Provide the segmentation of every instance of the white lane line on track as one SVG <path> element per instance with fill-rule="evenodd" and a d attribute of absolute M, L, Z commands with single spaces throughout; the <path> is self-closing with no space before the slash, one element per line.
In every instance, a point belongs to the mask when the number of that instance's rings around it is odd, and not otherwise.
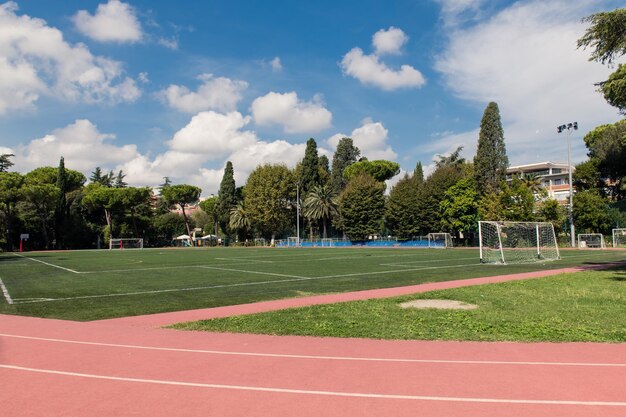
<path fill-rule="evenodd" d="M 294 389 L 266 387 L 231 385 L 163 380 L 123 377 L 71 372 L 0 364 L 0 368 L 37 373 L 114 381 L 144 383 L 164 385 L 234 390 L 311 395 L 381 399 L 415 400 L 422 401 L 457 402 L 486 403 L 521 404 L 548 405 L 602 406 L 616 407 L 626 407 L 626 402 L 592 401 L 550 400 L 515 399 L 482 398 L 406 395 L 327 391 Z"/>
<path fill-rule="evenodd" d="M 26 259 L 36 262 L 38 262 L 46 265 L 49 266 L 63 270 L 77 274 L 81 273 L 77 271 L 72 269 L 67 268 L 53 264 L 37 259 L 25 256 L 17 253 L 13 253 L 13 255 Z"/>
<path fill-rule="evenodd" d="M 146 350 L 175 352 L 209 354 L 233 356 L 243 356 L 277 358 L 296 359 L 328 360 L 335 361 L 386 362 L 408 363 L 441 364 L 480 365 L 504 365 L 527 366 L 603 367 L 607 367 L 626 368 L 626 363 L 548 362 L 520 361 L 495 361 L 426 359 L 384 358 L 304 355 L 251 352 L 240 352 L 198 349 L 173 348 L 165 347 L 131 345 L 71 340 L 9 334 L 0 333 L 1 337 L 59 343 L 106 347 Z"/>
<path fill-rule="evenodd" d="M 1 278 L 0 279 L 0 287 L 5 298 L 8 304 L 13 304 L 14 302 L 11 297 L 9 293 L 7 288 Z"/>

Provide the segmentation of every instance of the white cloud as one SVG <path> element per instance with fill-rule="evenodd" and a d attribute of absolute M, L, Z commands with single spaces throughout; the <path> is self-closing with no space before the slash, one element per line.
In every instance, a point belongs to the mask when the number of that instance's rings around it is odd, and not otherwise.
<path fill-rule="evenodd" d="M 279 57 L 276 57 L 270 61 L 270 65 L 272 69 L 274 72 L 278 72 L 282 71 L 283 67 L 281 61 Z"/>
<path fill-rule="evenodd" d="M 203 74 L 198 77 L 203 82 L 196 92 L 192 92 L 186 86 L 172 85 L 158 94 L 165 99 L 169 106 L 183 112 L 194 113 L 205 110 L 214 110 L 226 112 L 231 111 L 236 109 L 237 104 L 241 99 L 242 95 L 242 91 L 246 89 L 248 85 L 245 81 L 239 81 L 221 77 L 215 78 L 210 74 Z"/>
<path fill-rule="evenodd" d="M 0 5 L 0 115 L 12 109 L 32 108 L 40 96 L 44 95 L 71 101 L 81 101 L 89 103 L 102 102 L 114 103 L 136 100 L 141 94 L 133 79 L 123 76 L 122 65 L 118 62 L 105 58 L 92 55 L 85 45 L 79 44 L 73 46 L 64 41 L 62 33 L 57 29 L 47 26 L 45 21 L 24 15 L 17 16 L 17 3 L 10 2 Z"/>
<path fill-rule="evenodd" d="M 444 24 L 449 27 L 453 27 L 467 20 L 473 20 L 478 19 L 481 13 L 481 7 L 485 2 L 485 0 L 434 0 L 441 5 L 441 11 L 443 16 Z"/>
<path fill-rule="evenodd" d="M 596 91 L 594 83 L 606 79 L 611 70 L 588 60 L 589 51 L 576 50 L 576 41 L 586 29 L 580 22 L 581 17 L 592 13 L 591 1 L 573 3 L 564 1 L 525 1 L 516 3 L 474 26 L 450 32 L 449 44 L 436 62 L 436 69 L 441 72 L 449 88 L 459 97 L 485 106 L 490 101 L 496 101 L 499 106 L 504 128 L 507 151 L 512 164 L 550 160 L 563 161 L 567 156 L 566 137 L 556 135 L 556 125 L 577 120 L 582 129 L 572 136 L 574 160 L 581 161 L 585 153 L 582 135 L 599 124 L 614 122 L 619 119 L 616 110 L 610 107 Z M 453 137 L 440 139 L 443 144 L 454 141 Z M 464 132 L 456 135 L 469 139 Z M 438 149 L 445 152 L 450 149 Z"/>
<path fill-rule="evenodd" d="M 401 54 L 401 48 L 408 40 L 408 36 L 400 29 L 391 26 L 388 30 L 382 29 L 376 32 L 373 36 L 372 42 L 375 50 L 375 55 L 392 54 Z"/>
<path fill-rule="evenodd" d="M 158 44 L 159 44 L 169 49 L 173 50 L 177 50 L 179 46 L 177 37 L 166 38 L 162 37 L 157 40 Z"/>
<path fill-rule="evenodd" d="M 116 165 L 122 162 L 131 160 L 139 155 L 135 145 L 129 145 L 117 146 L 110 142 L 116 139 L 114 135 L 100 133 L 95 125 L 88 120 L 75 120 L 75 122 L 63 128 L 57 129 L 51 133 L 30 142 L 26 145 L 18 145 L 15 149 L 15 169 L 24 172 L 28 171 L 41 166 L 57 166 L 62 155 L 67 167 L 87 173 L 92 171 L 96 166 L 109 166 Z"/>
<path fill-rule="evenodd" d="M 138 76 L 138 80 L 143 83 L 146 84 L 150 82 L 147 72 L 140 72 Z"/>
<path fill-rule="evenodd" d="M 324 104 L 319 96 L 315 96 L 312 101 L 305 102 L 299 100 L 295 92 L 281 93 L 270 92 L 264 96 L 256 98 L 251 105 L 251 111 L 255 122 L 259 125 L 268 125 L 277 124 L 282 125 L 285 133 L 310 133 L 322 131 L 330 127 L 332 119 L 332 113 L 324 107 Z"/>
<path fill-rule="evenodd" d="M 142 40 L 142 29 L 134 10 L 129 4 L 116 0 L 109 0 L 108 3 L 98 5 L 95 15 L 91 15 L 88 11 L 81 10 L 72 18 L 78 31 L 86 36 L 97 41 L 104 42 L 132 43 Z"/>
<path fill-rule="evenodd" d="M 349 137 L 353 139 L 353 144 L 359 148 L 362 156 L 366 157 L 371 160 L 383 159 L 394 160 L 397 158 L 397 153 L 394 152 L 388 142 L 388 130 L 379 122 L 374 122 L 370 119 L 365 119 L 360 127 L 354 129 L 350 135 L 340 133 L 332 136 L 326 141 L 329 147 L 336 149 L 338 142 L 345 137 Z"/>
<path fill-rule="evenodd" d="M 363 84 L 375 86 L 389 91 L 401 88 L 418 88 L 425 84 L 425 80 L 422 74 L 410 65 L 402 65 L 399 70 L 394 70 L 390 68 L 384 63 L 380 61 L 378 55 L 374 54 L 370 55 L 365 55 L 361 49 L 357 47 L 347 53 L 343 58 L 341 64 L 344 73 L 357 79 Z"/>
<path fill-rule="evenodd" d="M 205 154 L 212 159 L 216 159 L 239 149 L 254 145 L 257 141 L 256 133 L 250 131 L 242 130 L 249 122 L 249 118 L 244 116 L 237 112 L 232 112 L 225 114 L 210 111 L 199 113 L 193 117 L 189 123 L 177 132 L 168 144 L 172 150 L 197 154 Z"/>

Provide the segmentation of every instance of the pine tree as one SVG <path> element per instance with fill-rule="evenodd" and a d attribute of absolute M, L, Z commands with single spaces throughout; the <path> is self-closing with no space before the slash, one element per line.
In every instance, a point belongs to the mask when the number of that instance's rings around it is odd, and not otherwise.
<path fill-rule="evenodd" d="M 413 176 L 414 181 L 418 184 L 422 184 L 424 181 L 424 177 L 423 168 L 421 162 L 422 161 L 418 161 L 415 168 Z"/>
<path fill-rule="evenodd" d="M 302 163 L 302 168 L 300 181 L 301 183 L 301 192 L 305 195 L 310 191 L 312 191 L 315 186 L 319 185 L 320 180 L 319 169 L 319 160 L 316 142 L 313 138 L 307 140 L 305 154 Z"/>
<path fill-rule="evenodd" d="M 347 181 L 343 175 L 345 168 L 357 161 L 357 160 L 360 155 L 360 151 L 357 147 L 353 145 L 353 140 L 350 138 L 342 138 L 339 142 L 332 161 L 331 182 L 333 193 L 338 194 L 345 188 Z"/>
<path fill-rule="evenodd" d="M 10 167 L 14 165 L 14 163 L 9 159 L 15 155 L 13 154 L 0 154 L 0 172 L 7 172 Z"/>
<path fill-rule="evenodd" d="M 59 164 L 57 178 L 57 184 L 58 192 L 56 212 L 56 242 L 58 250 L 63 248 L 63 231 L 65 226 L 65 222 L 67 205 L 66 195 L 67 189 L 67 174 L 64 163 L 64 158 L 61 156 Z"/>
<path fill-rule="evenodd" d="M 508 166 L 508 158 L 506 154 L 503 129 L 500 118 L 500 114 L 497 103 L 491 101 L 485 109 L 481 122 L 477 151 L 474 159 L 475 177 L 478 191 L 482 195 L 491 190 L 497 190 L 500 182 L 506 178 L 506 170 Z"/>
<path fill-rule="evenodd" d="M 115 188 L 125 188 L 129 185 L 124 181 L 124 179 L 126 175 L 122 173 L 124 172 L 121 170 L 120 170 L 115 178 L 114 187 Z"/>
<path fill-rule="evenodd" d="M 97 167 L 96 167 L 89 178 L 90 182 L 93 183 L 102 183 L 102 180 L 103 176 L 101 168 L 99 166 Z"/>
<path fill-rule="evenodd" d="M 229 223 L 231 209 L 235 207 L 237 203 L 236 192 L 236 186 L 234 178 L 234 169 L 231 161 L 227 161 L 225 168 L 218 195 L 217 212 L 219 224 L 221 228 L 227 235 L 231 234 Z"/>

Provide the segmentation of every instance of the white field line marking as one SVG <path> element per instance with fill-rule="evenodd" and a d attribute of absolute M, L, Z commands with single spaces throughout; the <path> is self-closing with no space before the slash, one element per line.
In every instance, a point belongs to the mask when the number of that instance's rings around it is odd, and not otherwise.
<path fill-rule="evenodd" d="M 213 259 L 219 260 L 230 261 L 228 260 L 241 261 L 249 262 L 268 263 L 274 263 L 274 261 L 265 260 L 257 259 L 251 259 L 242 257 L 238 257 L 228 258 L 227 258 L 218 257 Z"/>
<path fill-rule="evenodd" d="M 1 278 L 0 279 L 0 287 L 2 290 L 4 296 L 8 304 L 13 304 L 14 302 L 11 297 L 9 293 L 7 288 Z"/>
<path fill-rule="evenodd" d="M 231 385 L 164 380 L 121 377 L 63 371 L 33 368 L 4 364 L 0 364 L 0 368 L 38 373 L 114 381 L 146 383 L 164 385 L 222 389 L 263 392 L 344 397 L 388 399 L 451 402 L 492 403 L 519 404 L 552 405 L 599 406 L 626 407 L 626 402 L 586 401 L 552 400 L 508 399 L 462 397 L 427 396 L 345 392 L 309 390 L 251 386 Z"/>
<path fill-rule="evenodd" d="M 327 279 L 366 275 L 373 275 L 394 273 L 416 271 L 431 269 L 451 268 L 484 267 L 480 264 L 470 264 L 466 265 L 415 268 L 398 270 L 391 270 L 375 272 L 347 274 L 316 277 L 304 277 L 292 276 L 295 278 L 290 279 L 239 283 L 197 287 L 142 291 L 123 293 L 116 293 L 95 295 L 68 297 L 14 302 L 14 304 L 22 304 L 46 302 L 75 300 L 80 299 L 89 299 L 115 297 L 150 294 L 204 290 L 222 288 L 261 285 L 268 284 Z M 227 271 L 279 276 L 292 277 L 289 275 L 267 273 L 254 271 L 238 270 L 205 266 L 200 268 L 218 269 Z"/>
<path fill-rule="evenodd" d="M 77 274 L 81 273 L 75 270 L 63 267 L 53 264 L 37 259 L 29 257 L 15 253 L 13 253 L 13 255 L 27 259 L 44 264 L 48 266 L 49 266 L 60 269 Z"/>
<path fill-rule="evenodd" d="M 550 362 L 518 361 L 495 361 L 459 360 L 415 359 L 391 358 L 347 357 L 337 356 L 302 355 L 249 352 L 224 351 L 214 350 L 175 348 L 119 344 L 71 340 L 17 335 L 0 333 L 0 337 L 22 339 L 49 342 L 108 347 L 145 350 L 191 353 L 223 355 L 278 358 L 324 360 L 345 361 L 374 362 L 443 364 L 480 365 L 498 365 L 531 366 L 600 367 L 609 367 L 626 368 L 626 363 L 606 363 Z"/>

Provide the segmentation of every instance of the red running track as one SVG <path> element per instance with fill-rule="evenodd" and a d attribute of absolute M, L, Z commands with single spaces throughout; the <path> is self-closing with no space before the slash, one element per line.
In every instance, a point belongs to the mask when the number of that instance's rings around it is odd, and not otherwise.
<path fill-rule="evenodd" d="M 0 315 L 0 415 L 15 416 L 369 416 L 575 416 L 626 416 L 626 344 L 598 344 L 582 343 L 550 344 L 400 341 L 203 333 L 154 328 L 158 316 L 166 323 L 174 316 L 147 315 L 144 322 L 139 318 L 84 323 Z M 276 308 L 278 301 L 266 307 Z"/>

